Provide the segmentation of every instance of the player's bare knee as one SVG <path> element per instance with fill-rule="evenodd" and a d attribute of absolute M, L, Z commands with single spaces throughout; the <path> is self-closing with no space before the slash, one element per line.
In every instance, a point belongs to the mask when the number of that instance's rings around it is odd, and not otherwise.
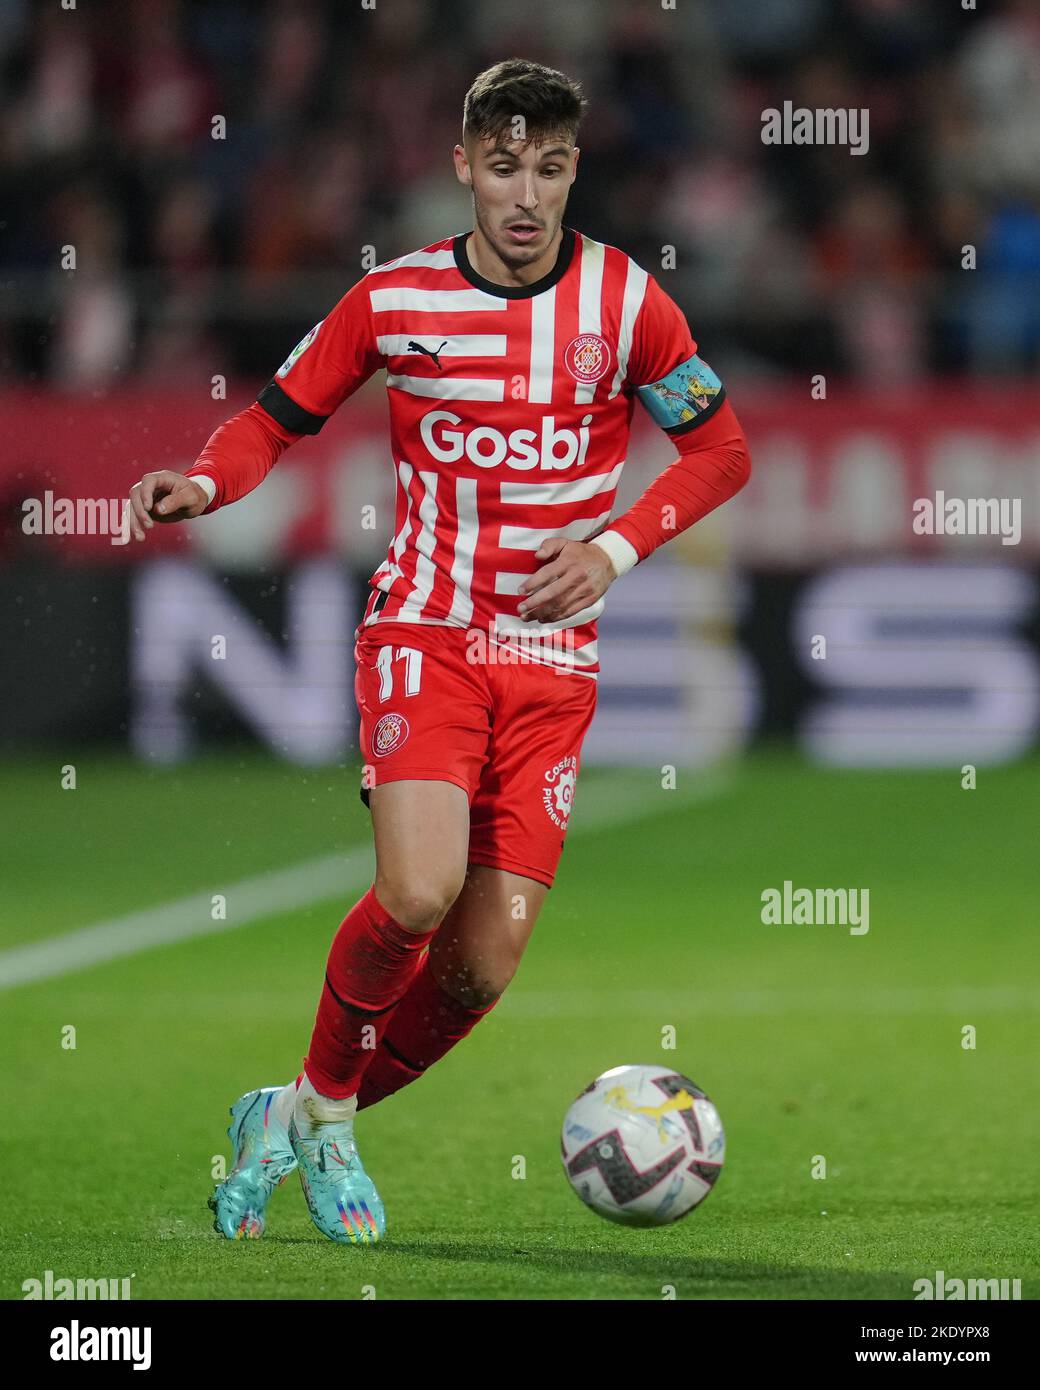
<path fill-rule="evenodd" d="M 435 964 L 435 978 L 442 989 L 458 1002 L 471 1009 L 487 1009 L 499 999 L 516 972 L 518 961 L 508 960 L 491 961 L 484 959 L 465 961 L 453 956 L 449 949 L 448 953 L 437 953 Z"/>
<path fill-rule="evenodd" d="M 376 879 L 376 897 L 395 920 L 410 931 L 421 932 L 428 931 L 437 926 L 447 914 L 461 890 L 461 880 L 457 882 L 451 878 L 428 880 L 408 879 L 402 882 Z"/>
<path fill-rule="evenodd" d="M 456 977 L 441 986 L 454 999 L 468 1008 L 477 1010 L 488 1008 L 500 998 L 508 981 L 500 983 L 494 980 L 482 978 L 476 979 L 460 979 Z"/>

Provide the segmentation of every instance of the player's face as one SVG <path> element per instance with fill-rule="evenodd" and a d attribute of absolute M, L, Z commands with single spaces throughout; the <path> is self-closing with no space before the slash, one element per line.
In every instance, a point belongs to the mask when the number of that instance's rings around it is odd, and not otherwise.
<path fill-rule="evenodd" d="M 521 267 L 537 261 L 553 243 L 561 226 L 569 191 L 575 177 L 579 151 L 565 136 L 551 135 L 539 142 L 488 138 L 472 143 L 468 153 L 459 145 L 454 150 L 459 180 L 472 186 L 476 222 L 484 236 L 507 265 Z"/>

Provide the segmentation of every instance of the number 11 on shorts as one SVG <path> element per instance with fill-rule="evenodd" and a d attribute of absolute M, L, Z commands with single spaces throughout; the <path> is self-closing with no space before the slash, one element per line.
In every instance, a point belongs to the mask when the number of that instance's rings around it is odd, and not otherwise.
<path fill-rule="evenodd" d="M 376 663 L 380 676 L 380 703 L 390 699 L 393 693 L 393 662 L 401 658 L 405 660 L 405 696 L 418 695 L 420 688 L 423 652 L 419 650 L 403 647 L 394 648 L 390 645 L 384 645 L 379 650 Z"/>

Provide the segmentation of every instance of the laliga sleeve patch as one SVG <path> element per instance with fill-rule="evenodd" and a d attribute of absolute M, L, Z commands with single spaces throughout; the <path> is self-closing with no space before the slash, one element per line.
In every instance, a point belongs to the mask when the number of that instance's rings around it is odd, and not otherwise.
<path fill-rule="evenodd" d="M 292 351 L 276 373 L 277 378 L 284 378 L 292 368 L 300 357 L 314 341 L 324 320 L 315 325 L 309 332 L 297 345 Z"/>
<path fill-rule="evenodd" d="M 700 357 L 695 355 L 677 366 L 659 381 L 637 387 L 637 394 L 653 420 L 671 435 L 682 433 L 701 423 L 713 414 L 725 398 L 725 388 L 717 375 Z"/>

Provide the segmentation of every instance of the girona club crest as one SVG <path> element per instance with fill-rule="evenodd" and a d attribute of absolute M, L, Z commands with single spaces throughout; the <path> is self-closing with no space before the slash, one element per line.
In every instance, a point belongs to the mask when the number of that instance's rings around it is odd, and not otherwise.
<path fill-rule="evenodd" d="M 377 756 L 386 756 L 401 746 L 408 736 L 409 730 L 408 723 L 404 716 L 396 713 L 386 713 L 377 722 L 373 736 L 373 750 Z"/>
<path fill-rule="evenodd" d="M 602 337 L 596 334 L 582 334 L 571 341 L 564 353 L 564 363 L 569 373 L 578 381 L 584 383 L 596 383 L 605 376 L 611 365 L 611 351 L 609 343 Z"/>

